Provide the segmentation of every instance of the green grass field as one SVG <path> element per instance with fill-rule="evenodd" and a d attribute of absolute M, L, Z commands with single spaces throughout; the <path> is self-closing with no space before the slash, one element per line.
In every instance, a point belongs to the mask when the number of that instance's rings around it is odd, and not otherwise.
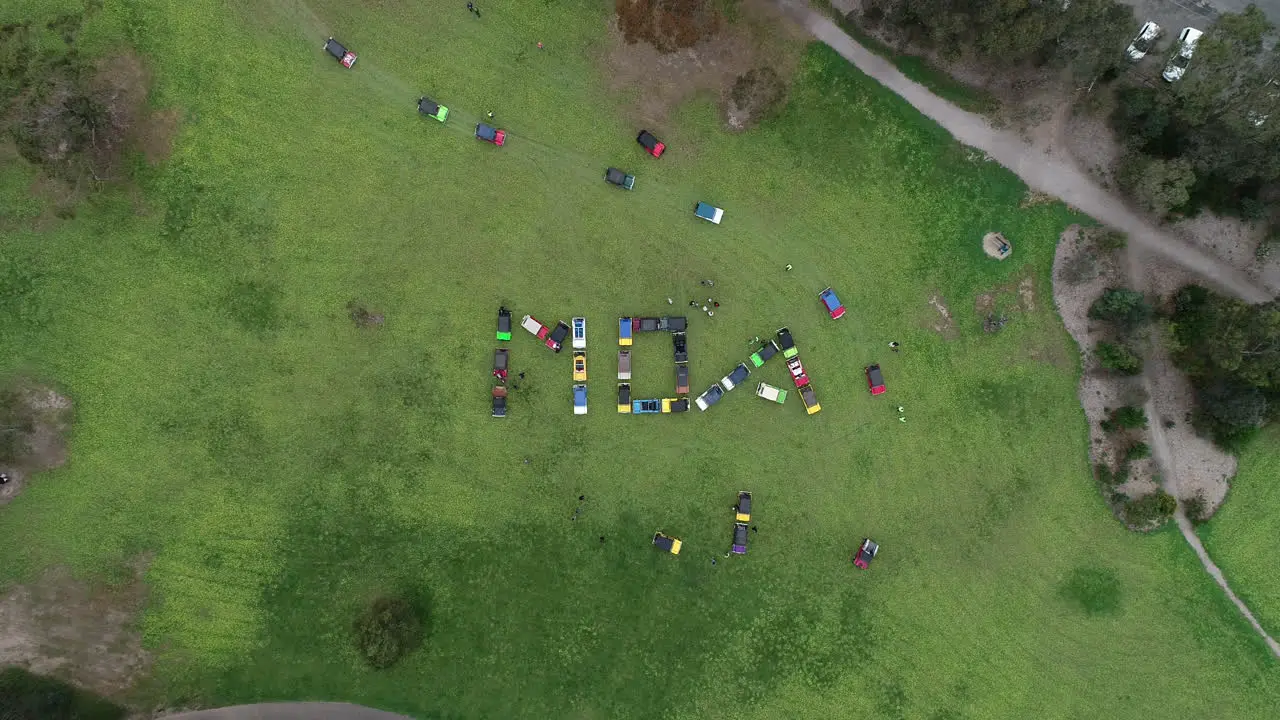
<path fill-rule="evenodd" d="M 1073 218 L 1060 205 L 1018 209 L 1025 187 L 994 164 L 973 163 L 943 132 L 820 45 L 806 48 L 784 114 L 755 132 L 724 135 L 709 97 L 683 107 L 657 131 L 671 148 L 660 161 L 643 155 L 598 66 L 607 16 L 599 3 L 545 1 L 509 16 L 494 6 L 477 22 L 456 2 L 138 0 L 109 4 L 86 31 L 85 46 L 104 52 L 122 38 L 148 57 L 157 80 L 152 102 L 187 114 L 173 157 L 157 169 L 137 163 L 138 194 L 110 193 L 45 231 L 31 230 L 41 204 L 20 199 L 34 172 L 15 163 L 0 172 L 4 262 L 36 279 L 2 316 L 7 368 L 55 381 L 78 405 L 70 464 L 41 478 L 3 512 L 3 536 L 22 540 L 0 557 L 0 582 L 25 582 L 54 564 L 102 578 L 147 552 L 152 603 L 140 624 L 158 660 L 137 702 L 216 705 L 283 699 L 347 700 L 427 718 L 1261 718 L 1280 704 L 1280 671 L 1174 532 L 1134 536 L 1112 518 L 1090 480 L 1074 349 L 1053 310 L 1048 275 L 1057 235 Z M 614 413 L 616 317 L 679 310 L 709 276 L 722 307 L 715 318 L 692 317 L 689 346 L 695 395 L 748 355 L 747 338 L 790 325 L 824 409 L 815 417 L 752 397 L 755 381 L 789 384 L 777 359 L 706 414 L 634 417 Z M 570 354 L 553 355 L 520 329 L 510 344 L 513 372 L 527 372 L 504 422 L 488 417 L 494 313 L 500 302 L 549 322 L 589 317 L 590 415 L 570 415 Z M 350 620 L 370 596 L 406 592 L 432 608 L 426 647 L 387 672 L 365 670 L 351 645 Z M 996 336 L 982 333 L 975 297 L 1032 277 L 1036 302 Z M 640 335 L 634 350 L 634 397 L 659 397 L 672 391 L 669 339 Z M 753 490 L 757 526 L 748 557 L 726 559 L 735 491 Z M 502 150 L 474 141 L 470 126 L 489 108 L 512 134 Z M 357 330 L 343 308 L 354 297 L 387 314 L 385 328 Z M 1015 244 L 1012 260 L 995 264 L 981 255 L 979 237 L 995 228 Z M 331 33 L 362 55 L 349 72 L 319 51 Z M 854 571 L 849 555 L 865 534 L 883 545 L 870 572 Z M 951 340 L 931 331 L 933 294 L 946 298 L 956 326 Z M 824 317 L 815 293 L 835 285 L 850 313 L 839 323 Z M 871 360 L 883 363 L 889 395 L 871 399 L 860 372 Z M 452 108 L 448 125 L 415 116 L 423 92 Z M 634 171 L 638 189 L 622 193 L 600 179 L 609 164 Z M 678 559 L 647 545 L 656 528 L 685 539 Z M 0 21 L 73 3 L 25 0 L 0 12 Z M 719 228 L 692 218 L 697 199 L 727 209 Z M 570 521 L 579 493 L 589 497 L 581 518 Z"/>
<path fill-rule="evenodd" d="M 1226 502 L 1211 521 L 1197 530 L 1205 546 L 1229 579 L 1235 592 L 1243 598 L 1262 624 L 1274 634 L 1274 628 L 1280 628 L 1280 578 L 1276 575 L 1274 559 L 1280 552 L 1280 516 L 1276 512 L 1280 495 L 1274 479 L 1280 474 L 1280 454 L 1274 429 L 1260 436 L 1241 456 L 1239 469 Z"/>

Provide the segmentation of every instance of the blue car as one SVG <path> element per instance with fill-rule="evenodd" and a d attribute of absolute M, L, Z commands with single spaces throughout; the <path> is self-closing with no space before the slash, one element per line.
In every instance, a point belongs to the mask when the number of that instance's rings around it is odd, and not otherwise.
<path fill-rule="evenodd" d="M 632 402 L 633 410 L 633 414 L 640 414 L 661 413 L 661 400 L 657 399 L 649 399 L 647 400 L 636 400 Z"/>
<path fill-rule="evenodd" d="M 719 384 L 715 384 L 696 399 L 695 403 L 700 410 L 704 412 L 711 406 L 718 402 L 724 395 L 724 391 Z"/>
<path fill-rule="evenodd" d="M 731 373 L 720 381 L 726 391 L 730 391 L 746 380 L 750 373 L 749 369 L 745 363 L 740 363 Z"/>
<path fill-rule="evenodd" d="M 587 414 L 587 386 L 584 384 L 577 384 L 573 386 L 573 411 L 575 415 L 583 415 Z"/>
<path fill-rule="evenodd" d="M 844 315 L 846 310 L 831 287 L 829 287 L 820 293 L 820 298 L 832 319 L 838 319 Z"/>

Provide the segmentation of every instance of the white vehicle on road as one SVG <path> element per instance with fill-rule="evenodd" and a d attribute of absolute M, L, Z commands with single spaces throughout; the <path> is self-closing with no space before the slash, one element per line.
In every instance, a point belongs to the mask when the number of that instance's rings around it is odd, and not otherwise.
<path fill-rule="evenodd" d="M 1203 36 L 1203 32 L 1194 28 L 1186 27 L 1179 33 L 1177 51 L 1171 58 L 1163 71 L 1162 76 L 1167 82 L 1175 82 L 1183 77 L 1193 55 L 1199 39 Z"/>
<path fill-rule="evenodd" d="M 571 322 L 572 326 L 572 348 L 581 350 L 586 348 L 586 321 L 584 317 L 574 317 Z"/>
<path fill-rule="evenodd" d="M 1139 61 L 1151 50 L 1162 29 L 1154 22 L 1147 20 L 1126 50 L 1126 56 L 1132 61 Z"/>

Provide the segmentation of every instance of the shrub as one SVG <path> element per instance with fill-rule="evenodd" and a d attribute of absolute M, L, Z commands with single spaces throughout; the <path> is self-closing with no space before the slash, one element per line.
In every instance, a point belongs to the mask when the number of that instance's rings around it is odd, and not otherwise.
<path fill-rule="evenodd" d="M 1125 460 L 1130 462 L 1151 457 L 1151 447 L 1146 443 L 1142 442 L 1138 442 L 1128 448 L 1125 455 Z"/>
<path fill-rule="evenodd" d="M 1182 502 L 1185 513 L 1189 521 L 1195 525 L 1199 525 L 1205 522 L 1209 519 L 1209 508 L 1207 500 L 1201 491 L 1189 498 L 1185 498 Z"/>
<path fill-rule="evenodd" d="M 1143 361 L 1125 345 L 1103 341 L 1098 343 L 1095 349 L 1095 353 L 1101 366 L 1105 369 L 1125 375 L 1136 375 L 1141 373 L 1143 368 Z"/>
<path fill-rule="evenodd" d="M 1098 250 L 1104 253 L 1110 253 L 1125 248 L 1127 244 L 1127 235 L 1121 232 L 1109 230 L 1098 235 L 1095 241 L 1096 246 Z"/>
<path fill-rule="evenodd" d="M 1109 288 L 1100 295 L 1089 308 L 1088 314 L 1090 318 L 1116 323 L 1128 328 L 1135 328 L 1149 321 L 1152 315 L 1152 309 L 1140 292 L 1121 288 Z"/>
<path fill-rule="evenodd" d="M 1075 605 L 1089 616 L 1114 614 L 1120 607 L 1122 594 L 1119 578 L 1114 571 L 1106 568 L 1083 566 L 1072 571 L 1071 575 L 1059 585 L 1059 593 L 1062 598 Z"/>
<path fill-rule="evenodd" d="M 1153 493 L 1137 499 L 1131 499 L 1126 502 L 1122 510 L 1126 522 L 1132 526 L 1141 528 L 1158 527 L 1167 522 L 1177 508 L 1177 502 L 1175 498 L 1163 490 L 1158 490 Z"/>
<path fill-rule="evenodd" d="M 370 666 L 379 669 L 387 668 L 421 645 L 423 637 L 423 623 L 412 603 L 405 599 L 397 597 L 381 597 L 374 600 L 361 614 L 354 623 L 355 642 L 358 650 Z"/>
<path fill-rule="evenodd" d="M 1135 406 L 1126 406 L 1114 410 L 1108 420 L 1104 420 L 1101 425 L 1104 431 L 1111 432 L 1121 429 L 1138 429 L 1147 427 L 1147 418 L 1143 409 Z"/>
<path fill-rule="evenodd" d="M 1095 253 L 1090 249 L 1082 249 L 1069 261 L 1063 265 L 1060 275 L 1061 279 L 1068 284 L 1082 284 L 1094 279 L 1099 275 L 1098 259 Z"/>
<path fill-rule="evenodd" d="M 765 66 L 750 70 L 737 78 L 731 90 L 728 111 L 730 125 L 740 128 L 766 119 L 774 113 L 780 104 L 785 94 L 785 85 L 773 67 Z"/>

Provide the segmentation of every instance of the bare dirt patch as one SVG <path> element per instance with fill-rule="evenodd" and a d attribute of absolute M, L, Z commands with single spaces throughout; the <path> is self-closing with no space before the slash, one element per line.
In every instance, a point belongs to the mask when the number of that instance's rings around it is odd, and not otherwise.
<path fill-rule="evenodd" d="M 943 297 L 938 293 L 933 293 L 928 300 L 931 311 L 927 313 L 924 323 L 928 327 L 941 335 L 944 339 L 951 340 L 956 339 L 958 335 L 952 315 Z"/>
<path fill-rule="evenodd" d="M 144 649 L 136 621 L 146 602 L 146 589 L 143 578 L 148 558 L 141 558 L 132 564 L 125 582 L 117 584 L 84 581 L 73 577 L 65 568 L 52 569 L 32 583 L 10 587 L 0 595 L 0 665 L 20 665 L 35 673 L 55 676 L 110 698 L 121 697 L 149 667 L 150 657 Z"/>
<path fill-rule="evenodd" d="M 144 121 L 139 124 L 135 133 L 135 143 L 151 166 L 155 166 L 168 159 L 173 149 L 173 144 L 180 129 L 182 113 L 176 109 L 151 111 Z"/>
<path fill-rule="evenodd" d="M 72 412 L 70 400 L 50 389 L 17 379 L 0 391 L 0 411 L 3 415 L 4 435 L 0 450 L 0 470 L 7 478 L 7 482 L 0 484 L 0 506 L 7 504 L 16 496 L 35 473 L 61 466 L 67 459 L 66 438 L 71 426 Z"/>
<path fill-rule="evenodd" d="M 667 53 L 644 41 L 627 43 L 616 15 L 610 21 L 607 40 L 599 61 L 611 91 L 634 93 L 636 98 L 629 112 L 640 125 L 656 125 L 665 121 L 672 109 L 700 94 L 712 95 L 724 108 L 736 79 L 754 68 L 772 67 L 785 82 L 794 74 L 806 36 L 804 29 L 766 0 L 743 0 L 738 5 L 739 17 L 732 22 L 720 22 L 716 34 Z"/>

